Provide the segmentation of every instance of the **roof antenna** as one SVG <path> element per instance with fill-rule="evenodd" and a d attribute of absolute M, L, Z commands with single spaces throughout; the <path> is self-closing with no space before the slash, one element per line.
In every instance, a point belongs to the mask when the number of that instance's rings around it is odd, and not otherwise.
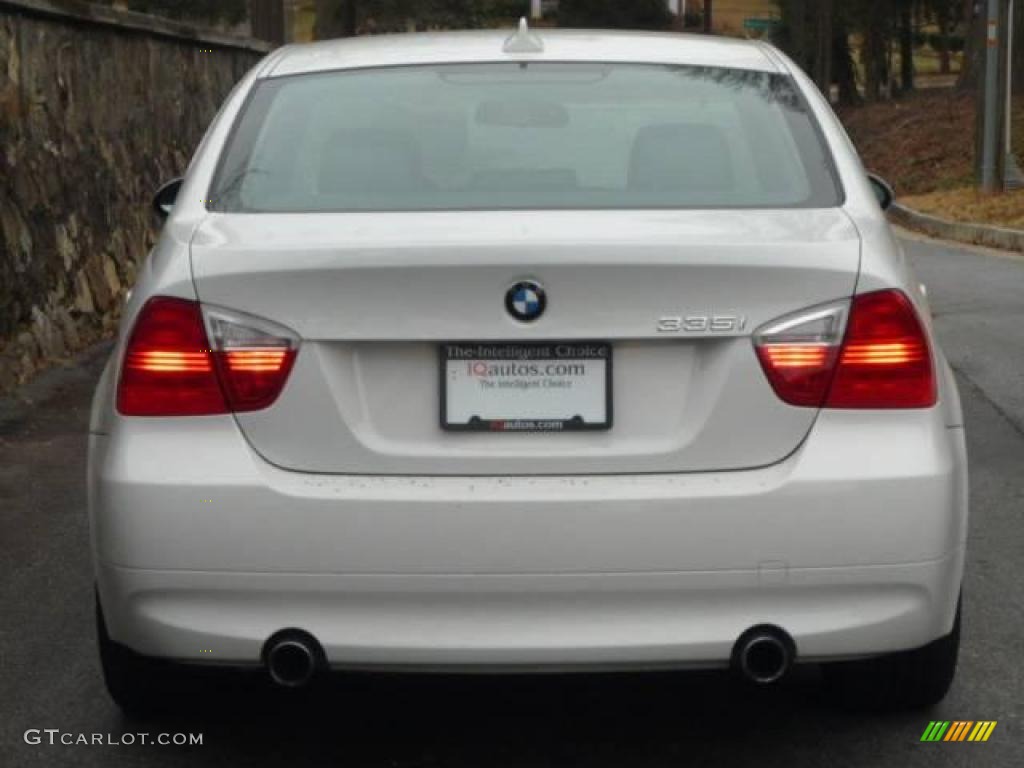
<path fill-rule="evenodd" d="M 502 50 L 507 53 L 541 53 L 544 49 L 544 45 L 542 40 L 530 30 L 526 16 L 520 19 L 517 32 L 508 38 L 505 42 Z"/>

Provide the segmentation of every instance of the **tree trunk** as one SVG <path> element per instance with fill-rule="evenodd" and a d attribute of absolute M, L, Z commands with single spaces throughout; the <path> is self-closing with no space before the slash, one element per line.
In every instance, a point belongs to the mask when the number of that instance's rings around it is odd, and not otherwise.
<path fill-rule="evenodd" d="M 355 36 L 358 32 L 358 0 L 345 0 L 343 8 L 344 9 L 343 18 L 343 35 L 347 37 Z"/>
<path fill-rule="evenodd" d="M 950 10 L 950 6 L 945 3 L 940 3 L 936 15 L 936 19 L 938 30 L 938 53 L 940 61 L 940 74 L 947 75 L 951 73 L 950 34 L 951 19 Z"/>
<path fill-rule="evenodd" d="M 906 93 L 912 92 L 915 86 L 914 79 L 914 63 L 913 59 L 914 49 L 914 34 L 912 8 L 912 0 L 902 0 L 900 12 L 900 45 L 901 67 L 901 92 Z"/>
<path fill-rule="evenodd" d="M 358 4 L 357 0 L 315 0 L 315 15 L 314 38 L 319 40 L 350 36 L 355 36 L 357 29 L 357 18 Z"/>
<path fill-rule="evenodd" d="M 832 36 L 835 79 L 838 87 L 840 104 L 845 106 L 858 105 L 862 101 L 856 80 L 856 72 L 849 37 L 849 30 L 845 18 L 840 14 L 835 23 Z"/>
<path fill-rule="evenodd" d="M 810 73 L 812 61 L 807 41 L 808 31 L 806 0 L 787 0 L 783 6 L 784 38 L 782 46 L 798 65 Z"/>
<path fill-rule="evenodd" d="M 712 31 L 713 11 L 713 0 L 704 0 L 704 11 L 703 15 L 704 33 L 709 35 Z"/>
<path fill-rule="evenodd" d="M 249 4 L 251 28 L 253 37 L 280 45 L 285 42 L 284 8 L 282 0 L 250 0 Z"/>
<path fill-rule="evenodd" d="M 816 7 L 816 28 L 814 38 L 815 45 L 814 56 L 813 78 L 827 100 L 831 101 L 831 94 L 833 62 L 833 0 L 819 0 Z"/>
<path fill-rule="evenodd" d="M 961 75 L 957 84 L 958 90 L 974 90 L 978 83 L 979 73 L 984 71 L 984 58 L 986 51 L 987 25 L 987 17 L 984 2 L 979 3 L 978 8 L 979 12 L 975 13 L 975 0 L 965 0 L 965 19 L 967 30 Z"/>
<path fill-rule="evenodd" d="M 887 85 L 889 68 L 888 63 L 889 49 L 886 19 L 882 14 L 871 14 L 866 24 L 864 32 L 864 39 L 861 55 L 861 59 L 865 75 L 865 98 L 870 102 L 877 101 L 882 98 L 883 91 Z"/>
<path fill-rule="evenodd" d="M 1024 0 L 1014 0 L 1013 9 L 1014 13 L 1013 28 L 1012 57 L 1012 88 L 1013 94 L 1019 97 L 1024 95 Z M 1014 152 L 1024 159 L 1024 146 L 1017 146 Z"/>

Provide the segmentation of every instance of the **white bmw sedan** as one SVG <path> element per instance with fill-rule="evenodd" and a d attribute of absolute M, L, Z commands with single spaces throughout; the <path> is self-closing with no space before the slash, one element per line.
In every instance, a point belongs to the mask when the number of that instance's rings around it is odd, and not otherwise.
<path fill-rule="evenodd" d="M 942 698 L 953 679 L 959 643 L 959 600 L 968 514 L 964 431 L 956 384 L 934 337 L 925 297 L 883 215 L 892 195 L 880 180 L 869 178 L 827 102 L 793 63 L 767 44 L 672 35 L 519 30 L 367 38 L 285 47 L 258 64 L 229 96 L 181 180 L 162 188 L 154 203 L 169 216 L 124 312 L 121 334 L 96 392 L 90 428 L 89 497 L 101 657 L 109 691 L 126 711 L 159 704 L 170 662 L 262 667 L 278 685 L 302 686 L 327 669 L 559 671 L 730 666 L 751 681 L 771 684 L 797 663 L 824 663 L 825 680 L 843 699 L 867 706 L 925 706 Z"/>

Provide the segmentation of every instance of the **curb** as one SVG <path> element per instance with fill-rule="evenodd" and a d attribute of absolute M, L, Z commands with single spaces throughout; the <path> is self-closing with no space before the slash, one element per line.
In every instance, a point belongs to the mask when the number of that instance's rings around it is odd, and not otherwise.
<path fill-rule="evenodd" d="M 114 339 L 106 339 L 91 345 L 65 358 L 47 361 L 46 367 L 38 369 L 28 380 L 7 393 L 0 392 L 0 444 L 4 441 L 5 436 L 13 433 L 20 423 L 28 419 L 34 406 L 55 400 L 65 388 L 77 385 L 94 386 L 114 346 Z"/>
<path fill-rule="evenodd" d="M 953 222 L 916 211 L 896 203 L 888 210 L 889 220 L 908 228 L 940 239 L 951 240 L 971 244 L 1024 253 L 1024 230 L 1018 230 L 971 223 Z"/>

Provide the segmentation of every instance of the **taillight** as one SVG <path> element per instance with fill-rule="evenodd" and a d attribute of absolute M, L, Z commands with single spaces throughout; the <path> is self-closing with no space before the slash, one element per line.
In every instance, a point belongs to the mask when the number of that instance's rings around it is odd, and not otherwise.
<path fill-rule="evenodd" d="M 200 308 L 197 303 L 175 298 L 157 297 L 148 301 L 139 314 L 128 341 L 118 392 L 118 409 L 123 415 L 142 416 L 182 416 L 227 413 L 228 409 L 217 375 Z"/>
<path fill-rule="evenodd" d="M 171 297 L 155 297 L 144 305 L 129 336 L 118 389 L 118 411 L 128 416 L 192 416 L 256 410 L 268 407 L 279 395 L 290 372 L 298 347 L 298 338 L 288 330 L 259 319 L 214 309 L 204 309 L 196 302 Z"/>
<path fill-rule="evenodd" d="M 206 306 L 204 313 L 215 352 L 214 356 L 230 409 L 236 412 L 260 410 L 268 407 L 277 399 L 291 371 L 299 345 L 299 338 L 288 329 L 260 318 Z"/>
<path fill-rule="evenodd" d="M 849 302 L 843 301 L 813 309 L 781 319 L 759 330 L 754 337 L 755 348 L 763 368 L 777 395 L 785 402 L 796 406 L 821 407 L 828 392 L 845 329 Z"/>
<path fill-rule="evenodd" d="M 851 302 L 840 302 L 787 317 L 759 330 L 754 337 L 755 348 L 766 375 L 780 399 L 796 406 L 854 409 L 917 408 L 933 406 L 937 398 L 932 361 L 925 333 L 912 303 L 899 290 L 885 290 L 856 296 Z"/>
<path fill-rule="evenodd" d="M 855 297 L 838 367 L 826 403 L 827 408 L 922 408 L 934 405 L 937 397 L 933 362 L 925 332 L 911 302 L 901 291 L 886 290 Z"/>

